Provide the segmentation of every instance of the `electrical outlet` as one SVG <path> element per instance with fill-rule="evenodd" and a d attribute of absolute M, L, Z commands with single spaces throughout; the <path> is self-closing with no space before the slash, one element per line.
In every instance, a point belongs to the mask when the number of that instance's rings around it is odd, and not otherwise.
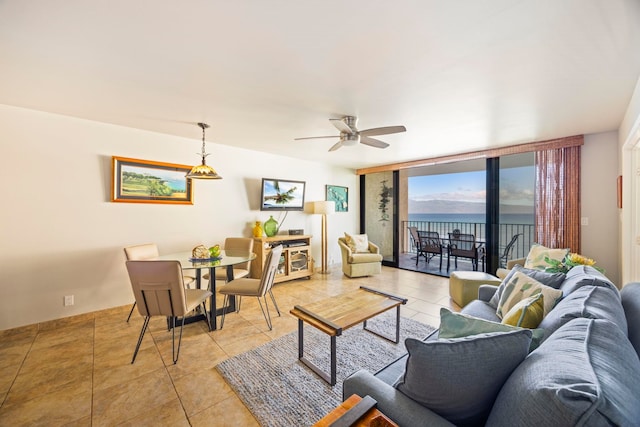
<path fill-rule="evenodd" d="M 581 217 L 581 225 L 584 226 L 588 226 L 589 224 L 589 218 L 587 217 Z"/>
<path fill-rule="evenodd" d="M 64 306 L 73 306 L 74 304 L 74 297 L 73 295 L 69 295 L 64 297 Z"/>

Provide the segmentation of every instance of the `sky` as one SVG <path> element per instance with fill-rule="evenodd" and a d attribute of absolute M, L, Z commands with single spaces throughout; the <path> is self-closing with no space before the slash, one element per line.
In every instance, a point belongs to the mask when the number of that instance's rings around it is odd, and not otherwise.
<path fill-rule="evenodd" d="M 460 201 L 478 203 L 484 203 L 486 194 L 485 181 L 485 171 L 474 171 L 461 173 L 434 175 L 418 176 L 409 178 L 409 199 L 418 201 L 435 200 L 441 200 Z M 500 169 L 500 194 L 501 203 L 516 205 L 533 206 L 535 179 L 533 166 Z"/>

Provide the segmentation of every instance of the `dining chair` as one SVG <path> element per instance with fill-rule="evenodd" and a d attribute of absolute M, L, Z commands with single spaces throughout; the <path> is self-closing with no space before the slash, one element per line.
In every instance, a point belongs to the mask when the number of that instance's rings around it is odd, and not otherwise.
<path fill-rule="evenodd" d="M 185 289 L 181 263 L 177 261 L 134 260 L 126 262 L 127 268 L 138 309 L 144 320 L 140 334 L 131 363 L 135 362 L 136 357 L 152 316 L 170 317 L 172 328 L 172 355 L 173 363 L 176 364 L 178 360 L 183 329 L 186 314 L 201 306 L 210 330 L 211 328 L 211 318 L 207 311 L 205 301 L 212 295 L 211 291 L 202 289 Z M 181 318 L 179 338 L 176 351 L 175 340 L 176 319 Z"/>
<path fill-rule="evenodd" d="M 474 271 L 478 271 L 478 260 L 479 252 L 476 243 L 475 235 L 471 234 L 460 233 L 455 231 L 449 234 L 447 270 L 448 271 L 450 267 L 450 257 L 453 256 L 455 260 L 455 267 L 458 267 L 457 261 L 458 257 L 468 258 L 471 259 L 472 265 Z"/>
<path fill-rule="evenodd" d="M 281 244 L 271 249 L 266 258 L 265 266 L 260 279 L 245 278 L 235 279 L 220 288 L 219 293 L 224 295 L 224 306 L 228 307 L 230 296 L 236 296 L 240 298 L 244 296 L 257 297 L 257 299 L 269 330 L 273 330 L 266 296 L 268 293 L 279 316 L 281 315 L 275 299 L 272 292 L 272 288 L 275 279 L 278 266 L 283 248 Z M 225 311 L 223 311 L 220 328 L 224 327 Z M 240 301 L 238 301 L 237 310 L 240 311 Z M 264 299 L 264 309 L 260 299 Z"/>
<path fill-rule="evenodd" d="M 224 248 L 225 254 L 229 256 L 245 256 L 253 252 L 253 246 L 254 242 L 253 238 L 229 237 L 225 239 Z M 250 272 L 251 261 L 233 266 L 233 278 L 237 279 L 249 276 Z M 215 271 L 215 275 L 216 281 L 220 280 L 226 283 L 227 279 L 227 270 L 223 268 L 217 268 Z M 209 273 L 203 275 L 203 280 L 209 280 Z"/>
<path fill-rule="evenodd" d="M 157 257 L 159 256 L 159 252 L 156 244 L 151 243 L 149 244 L 144 244 L 127 247 L 124 248 L 125 255 L 127 260 L 146 260 Z M 188 275 L 183 275 L 183 281 L 188 288 L 196 279 L 195 277 Z M 135 300 L 126 321 L 129 322 L 133 312 L 136 306 Z"/>

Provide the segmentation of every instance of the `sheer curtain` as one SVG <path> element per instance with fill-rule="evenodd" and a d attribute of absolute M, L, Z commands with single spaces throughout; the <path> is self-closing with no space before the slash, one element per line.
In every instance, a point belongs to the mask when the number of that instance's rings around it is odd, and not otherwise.
<path fill-rule="evenodd" d="M 536 151 L 535 233 L 536 242 L 551 248 L 569 248 L 573 252 L 580 252 L 580 146 L 567 147 Z"/>

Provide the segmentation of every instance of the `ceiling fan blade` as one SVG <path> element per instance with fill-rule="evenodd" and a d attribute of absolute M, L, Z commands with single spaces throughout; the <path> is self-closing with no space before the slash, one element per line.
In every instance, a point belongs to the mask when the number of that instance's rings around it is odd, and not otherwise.
<path fill-rule="evenodd" d="M 348 134 L 353 134 L 354 130 L 350 127 L 341 119 L 329 119 L 334 126 L 341 132 L 344 132 Z"/>
<path fill-rule="evenodd" d="M 379 148 L 385 148 L 389 146 L 389 144 L 385 142 L 372 138 L 365 136 L 364 137 L 361 133 L 361 137 L 360 142 L 363 144 L 374 147 Z"/>
<path fill-rule="evenodd" d="M 341 139 L 339 142 L 334 145 L 328 150 L 329 152 L 334 151 L 338 149 L 343 145 L 343 141 Z"/>
<path fill-rule="evenodd" d="M 373 128 L 365 130 L 359 132 L 361 136 L 370 136 L 383 135 L 397 133 L 405 132 L 406 130 L 405 126 L 389 126 L 383 127 Z"/>
<path fill-rule="evenodd" d="M 333 138 L 337 138 L 340 136 L 338 135 L 333 135 L 331 136 L 324 136 L 308 137 L 294 138 L 294 140 L 301 140 L 316 139 Z"/>

